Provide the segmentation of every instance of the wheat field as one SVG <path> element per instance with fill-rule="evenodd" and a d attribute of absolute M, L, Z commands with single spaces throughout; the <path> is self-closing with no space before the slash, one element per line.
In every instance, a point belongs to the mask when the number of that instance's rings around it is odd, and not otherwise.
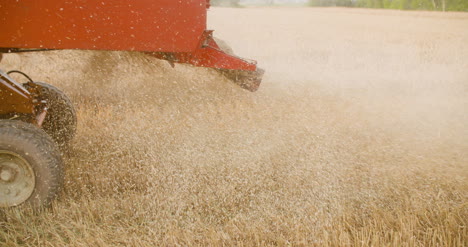
<path fill-rule="evenodd" d="M 267 72 L 260 90 L 254 94 L 240 89 L 213 70 L 182 65 L 173 68 L 166 62 L 137 53 L 97 51 L 58 51 L 22 54 L 6 54 L 0 66 L 3 70 L 20 69 L 37 80 L 46 81 L 63 89 L 75 104 L 79 120 L 78 131 L 69 151 L 64 154 L 66 174 L 63 192 L 50 210 L 38 213 L 17 209 L 0 211 L 0 246 L 468 246 L 468 14 L 328 8 L 245 8 L 241 9 L 213 8 L 209 13 L 209 26 L 241 56 L 256 59 Z"/>

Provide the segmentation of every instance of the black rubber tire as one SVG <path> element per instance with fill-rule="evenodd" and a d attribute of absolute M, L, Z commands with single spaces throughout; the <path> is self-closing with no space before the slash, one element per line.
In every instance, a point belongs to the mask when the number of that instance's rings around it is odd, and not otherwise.
<path fill-rule="evenodd" d="M 50 206 L 50 203 L 56 198 L 62 187 L 63 183 L 63 162 L 58 148 L 52 139 L 41 129 L 31 124 L 13 120 L 0 120 L 0 152 L 10 152 L 25 160 L 34 173 L 35 182 L 34 183 L 34 188 L 29 198 L 16 205 L 8 205 L 9 207 L 21 205 L 26 205 L 30 206 L 34 209 L 38 209 Z"/>
<path fill-rule="evenodd" d="M 70 99 L 59 89 L 49 84 L 41 82 L 33 82 L 41 87 L 40 95 L 48 101 L 48 112 L 42 127 L 46 133 L 48 133 L 57 144 L 61 147 L 68 144 L 72 140 L 75 135 L 77 126 L 77 121 L 76 112 Z"/>

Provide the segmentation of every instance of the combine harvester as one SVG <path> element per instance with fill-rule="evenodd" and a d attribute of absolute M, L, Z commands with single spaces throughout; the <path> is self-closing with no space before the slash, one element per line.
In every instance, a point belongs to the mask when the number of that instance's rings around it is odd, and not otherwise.
<path fill-rule="evenodd" d="M 210 6 L 210 0 L 116 0 L 110 1 L 72 0 L 68 1 L 58 0 L 16 1 L 0 1 L 0 61 L 2 53 L 11 53 L 71 49 L 94 50 L 137 51 L 174 63 L 184 63 L 218 69 L 243 88 L 252 91 L 257 91 L 264 72 L 256 66 L 256 61 L 249 61 L 224 53 L 213 37 L 213 31 L 207 30 L 207 11 Z M 6 208 L 21 205 L 28 205 L 34 208 L 48 206 L 60 191 L 63 179 L 63 163 L 59 148 L 66 145 L 74 136 L 76 129 L 76 115 L 72 103 L 60 90 L 46 83 L 34 81 L 21 71 L 10 71 L 6 73 L 0 71 L 0 207 Z M 13 73 L 22 74 L 29 81 L 21 84 L 9 77 Z"/>

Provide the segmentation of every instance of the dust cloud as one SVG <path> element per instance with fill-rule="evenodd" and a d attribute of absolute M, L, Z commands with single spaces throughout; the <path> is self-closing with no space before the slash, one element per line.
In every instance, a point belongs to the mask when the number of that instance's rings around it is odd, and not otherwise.
<path fill-rule="evenodd" d="M 180 244 L 233 243 L 237 242 L 273 244 L 290 243 L 340 244 L 353 243 L 361 231 L 381 241 L 391 241 L 381 232 L 401 232 L 393 236 L 394 243 L 410 242 L 422 244 L 451 239 L 457 244 L 467 240 L 460 227 L 467 220 L 468 176 L 468 15 L 463 13 L 443 13 L 364 10 L 292 8 L 259 8 L 237 9 L 215 8 L 210 11 L 209 24 L 219 38 L 227 41 L 238 55 L 256 59 L 267 72 L 260 90 L 254 94 L 241 89 L 210 69 L 178 65 L 173 69 L 165 62 L 137 53 L 108 51 L 57 51 L 4 56 L 2 69 L 20 69 L 35 78 L 58 86 L 70 96 L 78 111 L 78 133 L 66 158 L 67 174 L 64 194 L 57 204 L 54 230 L 59 235 L 82 221 L 90 230 L 76 239 L 77 243 Z M 449 220 L 439 221 L 445 211 L 457 212 L 458 218 L 447 213 Z M 419 220 L 427 216 L 434 233 Z"/>

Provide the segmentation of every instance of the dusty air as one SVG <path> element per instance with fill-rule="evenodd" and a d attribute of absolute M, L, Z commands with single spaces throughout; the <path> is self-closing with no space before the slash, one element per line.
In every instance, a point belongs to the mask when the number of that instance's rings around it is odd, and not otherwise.
<path fill-rule="evenodd" d="M 468 76 L 468 2 L 456 0 L 210 0 L 28 1 L 21 0 L 0 2 L 0 246 L 467 246 L 468 150 L 467 88 Z"/>

